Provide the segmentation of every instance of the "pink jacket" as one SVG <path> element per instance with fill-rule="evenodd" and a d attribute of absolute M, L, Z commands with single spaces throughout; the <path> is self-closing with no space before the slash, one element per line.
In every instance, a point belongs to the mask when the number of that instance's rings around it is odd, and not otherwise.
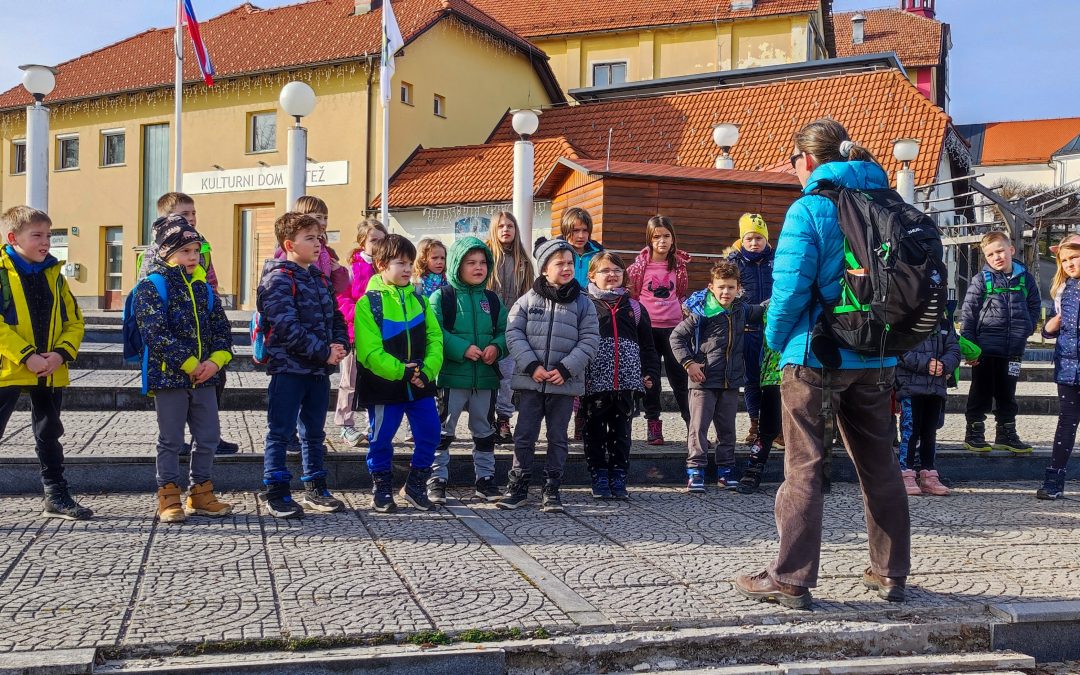
<path fill-rule="evenodd" d="M 638 255 L 627 271 L 627 286 L 630 296 L 635 299 L 639 299 L 646 268 L 651 259 L 651 251 L 647 246 Z M 688 281 L 687 264 L 692 260 L 689 253 L 676 249 L 676 295 L 680 303 L 684 302 L 688 295 Z"/>
<path fill-rule="evenodd" d="M 365 294 L 369 280 L 375 275 L 376 271 L 373 265 L 362 258 L 361 251 L 354 254 L 352 262 L 352 277 L 350 285 L 337 294 L 337 304 L 345 320 L 350 340 L 355 342 L 354 323 L 356 303 Z"/>

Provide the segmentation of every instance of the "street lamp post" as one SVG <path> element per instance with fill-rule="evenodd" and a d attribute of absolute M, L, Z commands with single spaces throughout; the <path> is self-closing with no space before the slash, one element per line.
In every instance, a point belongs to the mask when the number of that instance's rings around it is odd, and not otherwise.
<path fill-rule="evenodd" d="M 513 200 L 512 211 L 518 223 L 520 241 L 524 242 L 527 250 L 531 250 L 533 238 L 533 223 L 534 145 L 529 139 L 538 129 L 540 111 L 527 109 L 513 111 L 512 126 L 520 138 L 514 145 Z"/>
<path fill-rule="evenodd" d="M 909 204 L 915 204 L 915 185 L 914 172 L 910 167 L 910 162 L 915 160 L 918 155 L 920 142 L 918 139 L 902 138 L 893 141 L 893 154 L 895 159 L 902 163 L 902 167 L 896 173 L 896 189 L 899 195 Z"/>
<path fill-rule="evenodd" d="M 55 69 L 44 65 L 31 64 L 19 66 L 24 72 L 22 83 L 25 89 L 34 97 L 34 103 L 26 108 L 26 205 L 43 211 L 48 211 L 48 166 L 49 144 L 49 110 L 42 105 L 43 100 L 55 87 Z"/>
<path fill-rule="evenodd" d="M 312 88 L 304 82 L 294 81 L 286 84 L 282 89 L 279 96 L 279 104 L 284 111 L 295 119 L 295 125 L 288 128 L 287 147 L 286 210 L 291 211 L 295 209 L 297 199 L 306 193 L 306 185 L 307 129 L 301 126 L 301 118 L 310 115 L 316 104 L 316 97 Z"/>
<path fill-rule="evenodd" d="M 713 139 L 715 144 L 721 148 L 721 155 L 718 156 L 715 163 L 715 168 L 720 169 L 734 169 L 734 160 L 730 154 L 730 150 L 737 142 L 739 138 L 739 130 L 738 125 L 730 123 L 722 123 L 714 126 L 713 131 Z"/>

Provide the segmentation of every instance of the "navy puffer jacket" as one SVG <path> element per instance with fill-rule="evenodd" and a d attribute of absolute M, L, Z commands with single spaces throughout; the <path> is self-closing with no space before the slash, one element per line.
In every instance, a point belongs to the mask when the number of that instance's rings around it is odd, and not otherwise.
<path fill-rule="evenodd" d="M 997 272 L 986 266 L 970 280 L 961 311 L 961 336 L 979 345 L 984 355 L 1019 359 L 1023 355 L 1027 341 L 1034 331 L 1041 314 L 1041 300 L 1039 290 L 1034 278 L 1022 264 L 1014 261 L 1012 269 L 1008 272 Z"/>
<path fill-rule="evenodd" d="M 903 398 L 920 395 L 947 398 L 947 380 L 960 364 L 961 354 L 955 330 L 950 321 L 945 320 L 939 330 L 933 333 L 917 347 L 901 356 L 895 371 L 896 381 L 896 397 Z M 930 361 L 935 359 L 943 363 L 943 371 L 941 376 L 932 376 L 929 372 Z"/>
<path fill-rule="evenodd" d="M 1044 336 L 1049 338 L 1056 337 L 1054 361 L 1055 383 L 1075 386 L 1080 385 L 1080 280 L 1070 278 L 1066 282 L 1061 299 L 1061 322 L 1058 331 L 1054 333 L 1043 332 Z"/>

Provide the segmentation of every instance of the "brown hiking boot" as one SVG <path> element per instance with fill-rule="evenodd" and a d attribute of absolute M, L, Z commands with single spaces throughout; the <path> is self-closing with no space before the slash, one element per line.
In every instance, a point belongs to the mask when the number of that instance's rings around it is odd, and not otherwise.
<path fill-rule="evenodd" d="M 906 577 L 887 577 L 876 574 L 868 567 L 864 572 L 862 581 L 865 587 L 876 591 L 879 597 L 891 602 L 904 602 L 906 594 Z"/>
<path fill-rule="evenodd" d="M 747 435 L 744 440 L 744 445 L 752 446 L 757 442 L 759 435 L 759 420 L 756 418 L 750 418 L 750 427 Z"/>
<path fill-rule="evenodd" d="M 807 587 L 797 586 L 774 581 L 766 569 L 755 575 L 740 575 L 736 578 L 734 583 L 736 590 L 746 598 L 762 602 L 774 602 L 793 609 L 809 609 L 812 601 L 811 593 Z"/>
<path fill-rule="evenodd" d="M 186 520 L 187 516 L 181 504 L 180 489 L 173 483 L 169 483 L 158 489 L 157 494 L 158 503 L 157 514 L 160 522 L 165 523 L 169 523 L 182 522 Z"/>
<path fill-rule="evenodd" d="M 207 480 L 190 488 L 185 510 L 188 515 L 202 515 L 214 517 L 220 517 L 228 515 L 232 512 L 233 505 L 219 501 L 214 494 L 212 482 Z"/>

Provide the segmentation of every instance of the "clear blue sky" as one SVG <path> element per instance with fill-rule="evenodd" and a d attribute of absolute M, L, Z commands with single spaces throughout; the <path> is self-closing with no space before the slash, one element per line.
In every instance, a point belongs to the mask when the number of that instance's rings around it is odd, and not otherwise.
<path fill-rule="evenodd" d="M 957 123 L 1080 115 L 1080 2 L 1073 0 L 937 0 L 938 18 L 952 25 L 951 81 L 952 115 Z M 31 62 L 57 64 L 149 28 L 173 25 L 175 2 L 169 0 L 4 0 L 0 15 L 5 37 L 0 43 L 0 91 L 20 82 L 19 64 Z M 193 0 L 200 19 L 208 18 L 237 6 L 241 0 Z M 888 0 L 833 0 L 836 11 L 896 5 Z M 290 0 L 254 0 L 254 4 L 265 8 L 290 4 Z"/>

